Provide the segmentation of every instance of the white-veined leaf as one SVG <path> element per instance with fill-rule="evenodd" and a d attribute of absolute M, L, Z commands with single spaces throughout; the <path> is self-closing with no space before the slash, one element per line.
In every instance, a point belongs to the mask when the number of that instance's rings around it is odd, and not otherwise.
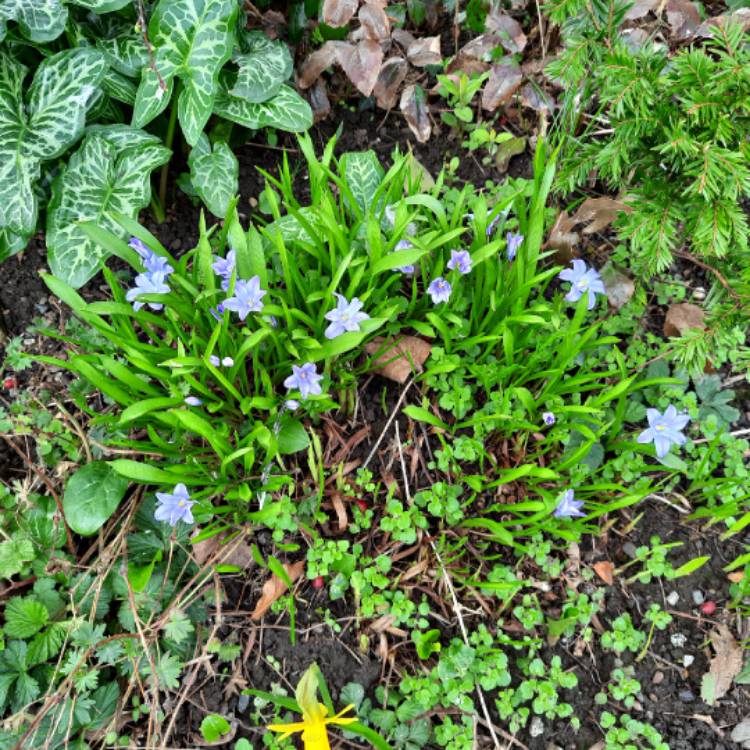
<path fill-rule="evenodd" d="M 31 235 L 20 235 L 13 232 L 7 228 L 2 228 L 0 231 L 0 262 L 1 262 L 23 250 L 27 245 Z"/>
<path fill-rule="evenodd" d="M 154 70 L 151 66 L 144 67 L 133 113 L 133 125 L 143 127 L 167 107 L 170 100 L 175 77 L 179 78 L 183 84 L 178 101 L 178 118 L 185 138 L 191 146 L 196 143 L 212 111 L 221 68 L 231 55 L 238 10 L 237 0 L 160 0 L 149 23 L 149 37 L 155 48 Z"/>
<path fill-rule="evenodd" d="M 28 69 L 7 55 L 0 53 L 0 227 L 19 235 L 29 235 L 35 230 L 38 210 L 38 198 L 34 191 L 34 184 L 40 176 L 42 162 L 56 158 L 79 139 L 84 129 L 86 112 L 106 71 L 106 62 L 102 53 L 89 47 L 60 52 L 41 63 L 28 90 L 28 96 L 24 98 L 24 81 Z"/>
<path fill-rule="evenodd" d="M 79 287 L 95 274 L 107 253 L 79 228 L 78 222 L 94 221 L 120 238 L 128 235 L 108 212 L 115 212 L 135 218 L 141 208 L 148 204 L 151 195 L 150 178 L 151 172 L 168 161 L 170 153 L 156 137 L 150 137 L 140 131 L 132 131 L 132 145 L 127 145 L 124 125 L 100 126 L 87 135 L 81 147 L 72 155 L 68 164 L 54 185 L 53 196 L 47 211 L 47 240 L 49 265 L 55 275 L 74 287 Z"/>
<path fill-rule="evenodd" d="M 372 204 L 375 194 L 384 177 L 384 171 L 376 155 L 372 150 L 363 152 L 349 152 L 343 155 L 344 171 L 347 183 L 362 212 L 366 212 Z"/>
<path fill-rule="evenodd" d="M 233 96 L 222 90 L 217 93 L 213 112 L 227 119 L 253 130 L 270 127 L 291 132 L 301 132 L 310 128 L 313 123 L 313 114 L 309 104 L 293 89 L 287 85 L 282 85 L 272 99 L 261 103 L 252 103 Z"/>
<path fill-rule="evenodd" d="M 222 219 L 226 216 L 229 202 L 238 190 L 239 163 L 227 143 L 220 141 L 212 145 L 206 135 L 202 133 L 196 144 L 191 151 L 188 160 L 190 168 L 190 180 L 194 189 L 212 214 Z"/>
<path fill-rule="evenodd" d="M 6 23 L 11 20 L 16 22 L 23 36 L 35 42 L 44 43 L 54 40 L 64 31 L 68 13 L 61 0 L 0 0 L 0 42 L 4 39 L 6 32 Z"/>
<path fill-rule="evenodd" d="M 122 35 L 109 39 L 98 39 L 95 46 L 104 53 L 112 69 L 121 74 L 133 78 L 139 78 L 143 67 L 148 64 L 148 52 L 143 38 L 139 35 Z"/>
<path fill-rule="evenodd" d="M 96 13 L 108 13 L 114 11 L 119 10 L 132 3 L 132 0 L 73 0 L 73 4 L 86 8 Z"/>
<path fill-rule="evenodd" d="M 240 68 L 235 82 L 230 92 L 231 96 L 241 98 L 252 103 L 259 103 L 267 101 L 276 95 L 283 83 L 289 79 L 293 70 L 293 61 L 287 46 L 282 42 L 269 39 L 263 32 L 255 31 L 243 35 L 247 46 L 247 52 L 233 57 Z"/>

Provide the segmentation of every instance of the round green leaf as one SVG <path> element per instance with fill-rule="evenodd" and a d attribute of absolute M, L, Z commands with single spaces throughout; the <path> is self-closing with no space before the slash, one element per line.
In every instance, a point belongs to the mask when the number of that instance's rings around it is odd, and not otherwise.
<path fill-rule="evenodd" d="M 63 508 L 68 525 L 75 532 L 83 536 L 92 535 L 112 516 L 123 497 L 128 486 L 128 481 L 122 477 L 106 462 L 97 461 L 85 465 L 69 478 L 63 500 Z"/>

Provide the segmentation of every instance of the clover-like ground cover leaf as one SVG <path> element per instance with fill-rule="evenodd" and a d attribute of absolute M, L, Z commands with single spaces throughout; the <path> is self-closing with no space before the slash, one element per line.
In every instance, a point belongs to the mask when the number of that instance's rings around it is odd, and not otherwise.
<path fill-rule="evenodd" d="M 175 77 L 183 83 L 178 100 L 178 119 L 184 135 L 190 145 L 195 145 L 213 109 L 220 70 L 230 57 L 234 45 L 238 6 L 237 0 L 160 0 L 149 23 L 149 37 L 156 50 L 154 65 L 144 67 L 133 113 L 133 126 L 144 127 L 167 107 L 174 87 Z"/>
<path fill-rule="evenodd" d="M 41 174 L 42 163 L 56 158 L 79 139 L 84 129 L 87 110 L 108 67 L 102 52 L 89 48 L 80 48 L 57 53 L 40 64 L 24 97 L 27 68 L 4 53 L 0 53 L 0 229 L 6 237 L 0 243 L 16 250 L 35 231 L 38 213 L 38 197 L 33 187 Z"/>
<path fill-rule="evenodd" d="M 235 55 L 234 60 L 240 68 L 235 82 L 230 92 L 231 96 L 240 98 L 252 103 L 261 103 L 273 98 L 279 91 L 283 83 L 289 79 L 293 70 L 293 61 L 287 46 L 282 42 L 269 39 L 262 31 L 250 31 L 243 38 L 246 53 Z"/>
<path fill-rule="evenodd" d="M 239 164 L 227 142 L 219 141 L 212 145 L 203 132 L 189 155 L 190 179 L 193 187 L 209 210 L 218 218 L 225 218 L 229 202 L 237 192 L 238 186 Z"/>
<path fill-rule="evenodd" d="M 227 119 L 253 130 L 270 127 L 291 132 L 303 132 L 313 125 L 313 114 L 310 106 L 294 89 L 287 85 L 282 85 L 274 97 L 262 103 L 253 103 L 234 96 L 221 89 L 217 94 L 214 106 L 215 113 Z"/>
<path fill-rule="evenodd" d="M 91 128 L 80 148 L 72 155 L 67 165 L 53 186 L 53 194 L 47 212 L 47 241 L 49 265 L 55 275 L 77 289 L 94 275 L 108 254 L 80 229 L 79 222 L 93 221 L 123 239 L 128 235 L 112 216 L 112 212 L 136 218 L 139 210 L 149 203 L 151 194 L 150 173 L 170 159 L 171 151 L 163 146 L 157 137 L 127 126 L 113 125 Z"/>

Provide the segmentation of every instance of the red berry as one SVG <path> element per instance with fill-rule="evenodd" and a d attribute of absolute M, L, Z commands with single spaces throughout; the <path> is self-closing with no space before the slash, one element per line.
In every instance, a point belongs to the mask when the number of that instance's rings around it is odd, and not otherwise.
<path fill-rule="evenodd" d="M 714 614 L 717 608 L 717 604 L 713 601 L 708 600 L 704 602 L 700 607 L 701 613 L 707 616 L 710 616 Z"/>
<path fill-rule="evenodd" d="M 3 388 L 8 389 L 13 389 L 17 387 L 17 380 L 13 377 L 6 377 L 3 381 Z"/>
<path fill-rule="evenodd" d="M 325 584 L 324 577 L 322 576 L 318 576 L 312 580 L 312 584 L 313 588 L 319 590 L 323 588 Z"/>
<path fill-rule="evenodd" d="M 356 499 L 356 503 L 361 512 L 365 512 L 368 508 L 367 504 L 364 500 L 360 499 Z"/>

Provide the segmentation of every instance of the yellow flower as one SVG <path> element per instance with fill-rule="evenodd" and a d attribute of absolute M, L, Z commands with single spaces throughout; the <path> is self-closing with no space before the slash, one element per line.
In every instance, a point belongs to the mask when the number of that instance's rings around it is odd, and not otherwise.
<path fill-rule="evenodd" d="M 356 718 L 343 716 L 354 708 L 351 704 L 333 717 L 327 718 L 327 708 L 317 700 L 318 680 L 317 674 L 318 668 L 316 664 L 312 664 L 300 679 L 295 694 L 296 700 L 302 712 L 303 721 L 287 724 L 269 725 L 267 729 L 282 733 L 281 739 L 285 739 L 294 733 L 301 732 L 305 750 L 331 750 L 327 732 L 327 725 L 339 725 L 344 726 L 355 722 Z"/>

